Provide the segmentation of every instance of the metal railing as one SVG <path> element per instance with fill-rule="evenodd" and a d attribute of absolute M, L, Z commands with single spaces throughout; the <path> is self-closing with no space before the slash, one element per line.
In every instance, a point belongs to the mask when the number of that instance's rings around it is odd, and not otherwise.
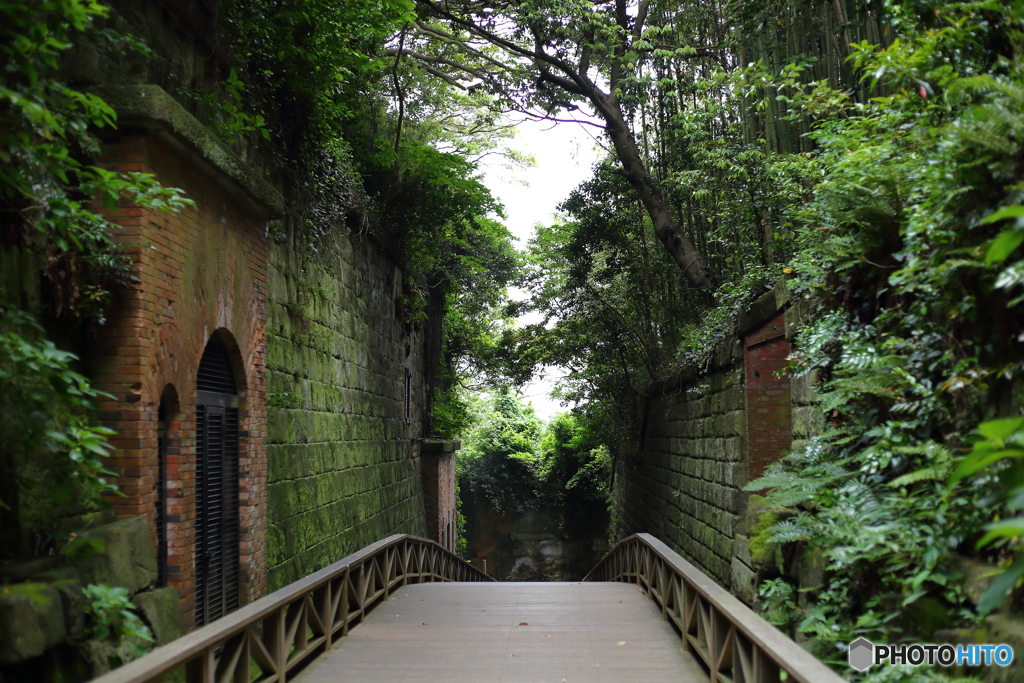
<path fill-rule="evenodd" d="M 184 665 L 188 683 L 286 683 L 290 673 L 331 648 L 333 641 L 346 635 L 350 628 L 364 619 L 370 609 L 387 598 L 392 589 L 411 583 L 442 581 L 494 581 L 490 577 L 430 540 L 408 535 L 394 535 L 371 545 L 282 589 L 255 601 L 207 626 L 174 641 L 98 679 L 94 683 L 156 683 L 167 673 Z"/>
<path fill-rule="evenodd" d="M 619 581 L 637 584 L 661 607 L 662 615 L 673 623 L 681 635 L 683 647 L 699 656 L 709 670 L 711 683 L 779 683 L 782 679 L 780 672 L 787 673 L 786 680 L 802 683 L 844 683 L 841 677 L 660 541 L 648 534 L 636 534 L 618 542 L 583 581 Z"/>

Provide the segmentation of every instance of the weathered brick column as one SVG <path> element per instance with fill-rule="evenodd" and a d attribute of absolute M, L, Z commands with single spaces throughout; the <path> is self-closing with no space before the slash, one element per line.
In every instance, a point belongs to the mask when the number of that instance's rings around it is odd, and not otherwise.
<path fill-rule="evenodd" d="M 785 334 L 784 312 L 780 311 L 744 336 L 745 353 L 744 357 L 746 412 L 747 480 L 751 481 L 761 476 L 765 469 L 788 451 L 792 442 L 792 409 L 790 391 L 790 379 L 786 373 L 787 359 L 791 351 L 791 345 Z"/>
<path fill-rule="evenodd" d="M 164 428 L 165 489 L 166 582 L 178 590 L 189 622 L 194 612 L 195 587 L 196 451 L 196 372 L 206 344 L 215 334 L 232 357 L 239 397 L 239 580 L 242 604 L 266 592 L 266 415 L 265 384 L 267 296 L 268 219 L 282 215 L 283 199 L 157 85 L 95 88 L 119 114 L 119 130 L 102 134 L 102 167 L 112 170 L 153 173 L 163 186 L 179 188 L 194 203 L 178 213 L 144 210 L 126 200 L 107 216 L 123 229 L 115 238 L 129 244 L 138 284 L 118 296 L 99 335 L 88 369 L 98 387 L 114 396 L 101 406 L 101 420 L 118 432 L 112 444 L 118 449 L 110 463 L 119 475 L 117 482 L 125 496 L 110 499 L 116 517 L 146 515 L 155 531 L 159 479 L 158 428 Z"/>
<path fill-rule="evenodd" d="M 455 457 L 461 443 L 457 441 L 427 439 L 421 443 L 422 474 L 428 536 L 453 553 L 456 549 L 456 478 Z"/>

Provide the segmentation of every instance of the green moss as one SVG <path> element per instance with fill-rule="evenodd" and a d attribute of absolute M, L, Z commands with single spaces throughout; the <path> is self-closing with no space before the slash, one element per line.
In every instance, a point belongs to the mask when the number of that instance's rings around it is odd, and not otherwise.
<path fill-rule="evenodd" d="M 78 536 L 68 543 L 61 552 L 69 558 L 80 559 L 100 555 L 106 553 L 107 548 L 105 539 L 93 536 Z"/>
<path fill-rule="evenodd" d="M 4 591 L 10 594 L 19 595 L 27 598 L 34 604 L 39 607 L 49 607 L 53 601 L 53 593 L 49 584 L 37 583 L 21 583 L 4 587 Z"/>
<path fill-rule="evenodd" d="M 772 528 L 784 518 L 778 514 L 767 510 L 768 502 L 764 497 L 754 495 L 749 498 L 748 505 L 748 519 L 756 516 L 750 527 L 749 536 L 749 549 L 752 562 L 756 565 L 766 566 L 772 563 L 781 564 L 781 559 L 778 545 L 770 540 Z"/>

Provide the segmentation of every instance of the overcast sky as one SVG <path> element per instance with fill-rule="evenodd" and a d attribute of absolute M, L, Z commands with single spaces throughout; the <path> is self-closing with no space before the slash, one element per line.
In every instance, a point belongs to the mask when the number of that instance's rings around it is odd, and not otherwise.
<path fill-rule="evenodd" d="M 534 167 L 522 170 L 503 169 L 499 162 L 485 158 L 481 164 L 484 171 L 485 183 L 505 207 L 507 217 L 505 224 L 519 242 L 518 247 L 524 249 L 528 240 L 533 236 L 537 223 L 548 224 L 553 220 L 557 205 L 566 199 L 572 190 L 591 175 L 591 170 L 601 153 L 594 139 L 600 132 L 597 128 L 580 124 L 526 121 L 518 125 L 518 135 L 510 146 L 535 157 L 536 163 Z M 522 397 L 533 404 L 539 418 L 548 420 L 555 414 L 567 409 L 548 396 L 559 373 L 556 368 L 547 368 L 545 379 L 525 386 Z M 519 294 L 513 291 L 511 296 L 515 297 Z"/>

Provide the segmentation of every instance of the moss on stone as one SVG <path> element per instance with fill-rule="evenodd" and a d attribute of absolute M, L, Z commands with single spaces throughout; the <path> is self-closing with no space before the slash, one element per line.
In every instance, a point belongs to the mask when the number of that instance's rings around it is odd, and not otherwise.
<path fill-rule="evenodd" d="M 101 97 L 117 112 L 120 126 L 138 125 L 168 134 L 176 146 L 190 156 L 198 156 L 202 164 L 213 168 L 218 182 L 258 213 L 267 218 L 278 218 L 284 214 L 285 204 L 283 196 L 254 170 L 242 161 L 222 142 L 218 139 L 197 119 L 190 114 L 157 84 L 93 87 L 93 93 Z"/>
<path fill-rule="evenodd" d="M 770 540 L 772 528 L 784 518 L 777 513 L 770 510 L 767 499 L 753 494 L 747 501 L 747 518 L 749 526 L 749 551 L 752 562 L 757 566 L 766 568 L 774 564 L 781 568 L 781 558 L 778 545 Z"/>
<path fill-rule="evenodd" d="M 48 584 L 27 582 L 4 587 L 4 594 L 19 595 L 28 598 L 32 603 L 38 607 L 46 608 L 52 605 L 54 601 L 54 596 L 53 591 Z"/>

